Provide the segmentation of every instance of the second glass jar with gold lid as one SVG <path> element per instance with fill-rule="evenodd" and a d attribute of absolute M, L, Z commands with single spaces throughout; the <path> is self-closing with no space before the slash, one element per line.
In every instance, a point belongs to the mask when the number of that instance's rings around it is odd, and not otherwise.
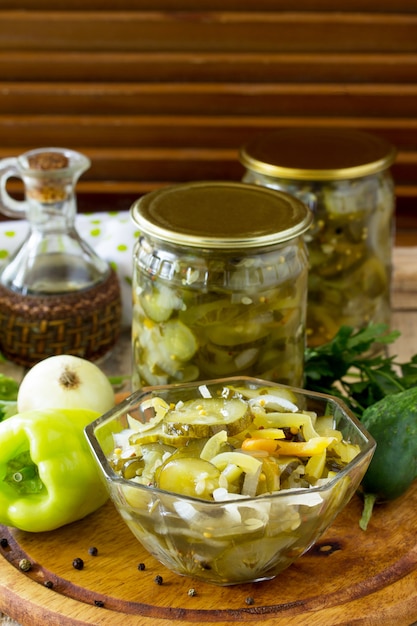
<path fill-rule="evenodd" d="M 288 195 L 253 185 L 215 181 L 176 185 L 149 193 L 134 203 L 131 210 L 133 220 L 141 232 L 134 249 L 132 338 L 133 344 L 133 387 L 211 379 L 240 374 L 250 375 L 298 386 L 302 384 L 305 343 L 305 328 L 308 264 L 306 247 L 303 236 L 311 224 L 312 214 L 302 202 Z"/>
<path fill-rule="evenodd" d="M 310 262 L 307 319 L 307 339 L 309 346 L 319 345 L 332 339 L 342 324 L 358 328 L 370 322 L 388 324 L 390 319 L 390 292 L 394 210 L 395 204 L 394 187 L 389 168 L 395 159 L 396 150 L 382 138 L 364 132 L 344 129 L 296 129 L 280 130 L 260 135 L 241 149 L 241 162 L 247 169 L 242 181 L 276 189 L 298 197 L 310 207 L 314 214 L 314 223 L 307 235 Z"/>

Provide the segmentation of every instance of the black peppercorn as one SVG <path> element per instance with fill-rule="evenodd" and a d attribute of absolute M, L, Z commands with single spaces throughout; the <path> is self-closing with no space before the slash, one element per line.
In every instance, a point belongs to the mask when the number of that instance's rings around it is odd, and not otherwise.
<path fill-rule="evenodd" d="M 156 577 L 155 575 L 154 581 L 157 583 L 155 584 L 161 585 L 163 584 L 163 580 L 162 576 L 158 575 Z"/>
<path fill-rule="evenodd" d="M 101 600 L 95 600 L 94 603 L 94 605 L 101 608 L 104 607 L 104 602 Z"/>
<path fill-rule="evenodd" d="M 245 601 L 247 605 L 253 605 L 254 603 L 254 598 L 250 596 L 246 597 Z"/>
<path fill-rule="evenodd" d="M 144 563 L 143 564 L 142 562 L 138 564 L 137 569 L 140 571 L 144 571 L 146 567 Z"/>
<path fill-rule="evenodd" d="M 31 570 L 32 566 L 31 562 L 28 559 L 24 558 L 19 561 L 19 569 L 25 572 L 27 572 Z"/>
<path fill-rule="evenodd" d="M 0 546 L 3 548 L 7 548 L 9 544 L 7 539 L 5 538 L 1 538 L 0 541 Z"/>
<path fill-rule="evenodd" d="M 54 588 L 53 587 L 53 582 L 49 580 L 47 580 L 44 582 L 44 586 L 50 589 Z"/>
<path fill-rule="evenodd" d="M 73 567 L 78 570 L 82 570 L 84 566 L 84 563 L 82 559 L 77 557 L 77 558 L 74 559 L 72 563 Z"/>
<path fill-rule="evenodd" d="M 88 551 L 89 555 L 93 556 L 97 556 L 98 552 L 98 549 L 94 546 L 93 546 L 88 549 Z"/>

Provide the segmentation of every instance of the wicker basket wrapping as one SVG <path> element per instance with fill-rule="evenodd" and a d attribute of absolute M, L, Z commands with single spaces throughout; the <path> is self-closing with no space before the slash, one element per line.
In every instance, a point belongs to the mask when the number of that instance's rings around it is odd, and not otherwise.
<path fill-rule="evenodd" d="M 122 308 L 119 282 L 116 273 L 112 269 L 109 276 L 104 282 L 86 290 L 63 295 L 41 296 L 23 296 L 0 286 L 0 352 L 8 359 L 22 366 L 30 367 L 42 359 L 57 354 L 72 354 L 92 360 L 100 358 L 112 348 L 119 337 L 121 326 Z"/>

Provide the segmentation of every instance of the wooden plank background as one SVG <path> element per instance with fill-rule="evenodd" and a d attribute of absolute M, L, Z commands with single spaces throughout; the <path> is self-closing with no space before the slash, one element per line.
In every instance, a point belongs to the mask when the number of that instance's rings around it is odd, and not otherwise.
<path fill-rule="evenodd" d="M 126 209 L 141 194 L 166 184 L 201 179 L 240 179 L 244 171 L 237 158 L 239 147 L 259 132 L 288 127 L 336 127 L 364 129 L 386 138 L 398 148 L 398 156 L 393 168 L 398 200 L 397 227 L 405 233 L 416 226 L 417 178 L 417 0 L 255 0 L 71 0 L 1 0 L 0 13 L 0 158 L 16 155 L 30 148 L 50 145 L 70 147 L 84 152 L 92 159 L 92 167 L 82 178 L 78 187 L 80 210 Z"/>

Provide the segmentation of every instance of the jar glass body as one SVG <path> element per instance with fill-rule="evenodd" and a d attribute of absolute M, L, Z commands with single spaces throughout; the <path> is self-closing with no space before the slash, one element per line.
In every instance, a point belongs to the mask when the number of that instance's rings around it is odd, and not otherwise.
<path fill-rule="evenodd" d="M 361 177 L 326 180 L 301 180 L 266 175 L 247 169 L 243 182 L 264 186 L 286 192 L 302 200 L 313 211 L 314 217 L 313 225 L 305 236 L 309 253 L 309 269 L 307 323 L 307 340 L 309 345 L 316 346 L 331 340 L 341 326 L 346 325 L 359 328 L 370 322 L 390 324 L 390 295 L 393 236 L 393 221 L 395 205 L 394 185 L 389 169 Z"/>
<path fill-rule="evenodd" d="M 173 245 L 142 234 L 134 249 L 132 339 L 133 343 L 133 387 L 211 379 L 239 374 L 251 375 L 297 386 L 302 385 L 305 342 L 305 328 L 308 266 L 306 245 L 302 235 L 285 242 L 261 248 L 233 250 L 199 248 Z"/>

